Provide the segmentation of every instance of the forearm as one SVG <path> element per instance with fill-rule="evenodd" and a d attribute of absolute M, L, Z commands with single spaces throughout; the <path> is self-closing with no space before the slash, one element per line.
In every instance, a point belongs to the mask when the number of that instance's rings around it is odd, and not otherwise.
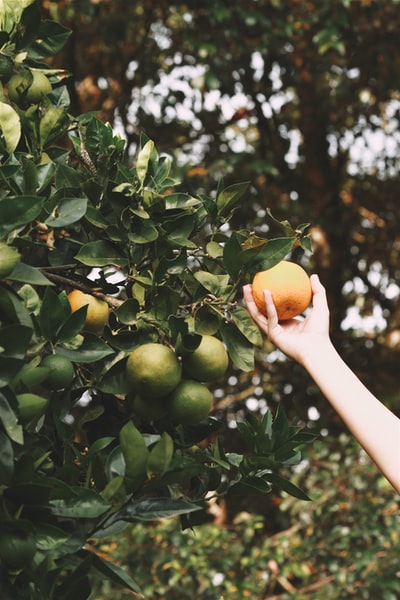
<path fill-rule="evenodd" d="M 345 363 L 329 341 L 319 347 L 317 351 L 303 360 L 302 363 L 321 391 L 346 424 L 348 428 L 393 486 L 400 494 L 400 420 L 368 390 Z"/>

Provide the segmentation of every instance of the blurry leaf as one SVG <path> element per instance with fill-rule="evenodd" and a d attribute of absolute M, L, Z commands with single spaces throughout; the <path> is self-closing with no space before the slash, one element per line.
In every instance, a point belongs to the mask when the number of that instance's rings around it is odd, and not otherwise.
<path fill-rule="evenodd" d="M 174 445 L 172 438 L 167 432 L 163 432 L 160 439 L 150 451 L 147 463 L 147 473 L 148 477 L 155 475 L 161 475 L 166 472 L 170 464 L 173 455 Z"/>
<path fill-rule="evenodd" d="M 40 310 L 39 319 L 41 331 L 44 338 L 49 341 L 55 341 L 57 338 L 57 332 L 69 315 L 59 297 L 53 289 L 48 287 L 45 292 Z"/>
<path fill-rule="evenodd" d="M 128 589 L 140 593 L 141 591 L 140 587 L 136 583 L 130 576 L 130 575 L 115 563 L 104 559 L 103 559 L 99 554 L 93 553 L 93 565 L 95 569 L 105 576 L 110 580 L 117 584 L 122 585 Z"/>
<path fill-rule="evenodd" d="M 203 287 L 217 297 L 225 294 L 229 284 L 229 275 L 216 275 L 212 273 L 205 271 L 198 271 L 194 273 L 194 278 L 201 283 Z"/>
<path fill-rule="evenodd" d="M 241 239 L 237 232 L 233 232 L 229 238 L 224 246 L 223 253 L 223 265 L 228 273 L 233 276 L 237 275 L 243 266 L 240 257 L 242 253 L 242 248 Z"/>
<path fill-rule="evenodd" d="M 253 346 L 240 332 L 234 324 L 222 321 L 220 325 L 220 330 L 222 338 L 227 347 L 229 355 L 236 367 L 244 371 L 250 371 L 254 369 L 254 350 Z"/>
<path fill-rule="evenodd" d="M 262 244 L 247 250 L 243 250 L 239 258 L 242 264 L 246 266 L 246 270 L 252 274 L 256 272 L 270 268 L 285 258 L 292 249 L 294 244 L 297 240 L 296 236 L 295 237 L 281 238 L 272 239 L 261 245 Z"/>
<path fill-rule="evenodd" d="M 128 421 L 120 431 L 120 443 L 125 463 L 125 479 L 127 491 L 132 492 L 139 488 L 147 477 L 146 472 L 146 467 L 149 453 L 141 433 L 135 426 L 132 421 Z"/>
<path fill-rule="evenodd" d="M 65 227 L 78 221 L 85 215 L 87 206 L 87 198 L 62 198 L 52 212 L 51 216 L 46 219 L 45 222 L 49 227 Z"/>
<path fill-rule="evenodd" d="M 127 258 L 121 254 L 118 248 L 109 242 L 102 240 L 96 240 L 98 241 L 89 242 L 82 246 L 75 257 L 78 261 L 88 266 L 96 266 L 101 267 L 109 265 L 114 265 L 122 267 L 127 266 Z"/>
<path fill-rule="evenodd" d="M 45 277 L 39 269 L 33 266 L 21 262 L 16 265 L 11 273 L 8 277 L 11 281 L 15 281 L 33 285 L 46 286 L 52 286 L 53 284 L 50 280 Z"/>
<path fill-rule="evenodd" d="M 108 356 L 114 352 L 101 338 L 94 334 L 85 333 L 84 341 L 78 349 L 70 349 L 60 346 L 57 348 L 57 352 L 65 356 L 74 362 L 89 363 L 95 362 Z"/>
<path fill-rule="evenodd" d="M 21 426 L 18 422 L 17 416 L 10 406 L 9 399 L 6 394 L 7 393 L 0 390 L 0 422 L 2 423 L 5 430 L 10 439 L 18 444 L 23 444 L 23 431 Z"/>
<path fill-rule="evenodd" d="M 30 341 L 33 333 L 32 329 L 23 325 L 17 324 L 11 324 L 0 328 L 0 346 L 2 350 L 0 354 L 0 361 L 5 357 L 11 358 L 23 359 L 29 346 Z"/>
<path fill-rule="evenodd" d="M 2 134 L 5 142 L 5 146 L 8 153 L 12 154 L 15 150 L 19 142 L 21 135 L 21 123 L 17 112 L 8 103 L 0 102 L 0 131 Z"/>
<path fill-rule="evenodd" d="M 37 40 L 29 45 L 28 54 L 30 58 L 37 59 L 47 58 L 56 54 L 63 48 L 71 34 L 71 30 L 65 27 L 56 21 L 48 20 L 42 20 L 40 23 Z"/>
<path fill-rule="evenodd" d="M 10 439 L 0 428 L 0 454 L 1 458 L 0 463 L 0 485 L 10 485 L 14 470 L 14 454 L 12 444 Z"/>
<path fill-rule="evenodd" d="M 232 319 L 234 323 L 239 330 L 249 341 L 251 343 L 257 346 L 261 346 L 262 342 L 262 336 L 259 327 L 256 325 L 246 309 L 242 307 L 235 307 L 230 313 Z"/>
<path fill-rule="evenodd" d="M 161 498 L 151 498 L 135 501 L 129 504 L 120 511 L 119 518 L 131 521 L 151 521 L 156 519 L 169 518 L 201 510 L 201 507 L 185 500 L 159 497 Z"/>
<path fill-rule="evenodd" d="M 2 238 L 18 227 L 26 224 L 38 217 L 42 209 L 43 199 L 42 197 L 27 196 L 11 196 L 0 200 L 0 237 Z"/>
<path fill-rule="evenodd" d="M 43 523 L 35 523 L 35 539 L 36 545 L 39 550 L 47 552 L 49 551 L 53 551 L 66 542 L 70 538 L 70 534 L 51 524 L 42 522 Z"/>
<path fill-rule="evenodd" d="M 218 193 L 216 200 L 216 204 L 218 209 L 218 213 L 220 214 L 229 210 L 235 205 L 236 205 L 249 186 L 249 182 L 245 182 L 241 183 L 235 184 L 229 186 Z"/>
<path fill-rule="evenodd" d="M 311 499 L 302 489 L 297 486 L 286 479 L 275 473 L 268 473 L 264 475 L 265 479 L 276 486 L 280 489 L 297 498 L 303 500 L 310 501 Z"/>
<path fill-rule="evenodd" d="M 118 361 L 107 370 L 96 385 L 97 389 L 106 393 L 117 394 L 128 394 L 132 387 L 129 383 L 126 377 L 126 359 Z"/>
<path fill-rule="evenodd" d="M 158 238 L 158 231 L 153 222 L 148 220 L 136 219 L 131 224 L 131 230 L 128 235 L 129 239 L 133 242 L 140 244 L 145 244 L 154 241 Z"/>
<path fill-rule="evenodd" d="M 136 173 L 139 181 L 141 185 L 143 185 L 147 175 L 150 158 L 151 154 L 154 149 L 154 143 L 152 140 L 148 140 L 138 154 L 136 164 Z"/>
<path fill-rule="evenodd" d="M 52 514 L 61 517 L 75 519 L 91 519 L 99 517 L 109 510 L 110 506 L 95 490 L 81 487 L 70 487 L 71 494 L 66 498 L 60 498 L 50 499 L 49 506 Z"/>

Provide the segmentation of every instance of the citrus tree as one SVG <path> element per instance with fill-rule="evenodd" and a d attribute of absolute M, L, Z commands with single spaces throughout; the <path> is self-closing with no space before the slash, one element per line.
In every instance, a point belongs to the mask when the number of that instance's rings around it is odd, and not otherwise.
<path fill-rule="evenodd" d="M 311 434 L 289 424 L 283 411 L 236 423 L 245 451 L 240 454 L 223 447 L 221 435 L 224 425 L 213 414 L 213 385 L 233 369 L 251 372 L 254 366 L 254 348 L 261 343 L 260 333 L 240 302 L 240 288 L 257 270 L 276 264 L 296 246 L 310 251 L 306 224 L 295 227 L 282 221 L 282 237 L 265 240 L 246 230 L 231 230 L 229 223 L 236 206 L 245 196 L 248 183 L 224 185 L 195 197 L 185 191 L 173 177 L 170 157 L 158 153 L 155 143 L 143 133 L 136 159 L 128 157 L 124 140 L 93 114 L 70 115 L 65 70 L 50 68 L 47 59 L 61 49 L 70 32 L 58 23 L 43 20 L 34 0 L 2 3 L 0 43 L 0 279 L 0 587 L 3 598 L 83 600 L 91 595 L 91 574 L 96 571 L 139 594 L 139 586 L 123 569 L 105 560 L 96 549 L 97 539 L 118 535 L 128 523 L 179 515 L 183 528 L 191 525 L 193 516 L 206 509 L 210 493 L 218 497 L 233 493 L 268 493 L 273 485 L 303 500 L 308 495 L 287 478 L 288 469 L 301 460 L 301 446 L 314 438 Z"/>

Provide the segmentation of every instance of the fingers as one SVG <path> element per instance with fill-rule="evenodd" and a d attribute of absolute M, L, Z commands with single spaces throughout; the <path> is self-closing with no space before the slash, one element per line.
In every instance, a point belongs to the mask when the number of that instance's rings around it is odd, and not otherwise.
<path fill-rule="evenodd" d="M 321 283 L 317 274 L 313 274 L 310 278 L 311 285 L 313 293 L 313 297 L 312 301 L 313 303 L 313 307 L 322 312 L 323 310 L 328 312 L 328 305 L 327 300 L 326 291 L 324 287 Z"/>
<path fill-rule="evenodd" d="M 243 295 L 247 309 L 253 319 L 259 326 L 261 328 L 267 333 L 268 327 L 268 322 L 266 317 L 259 311 L 252 294 L 252 288 L 250 284 L 243 286 Z"/>

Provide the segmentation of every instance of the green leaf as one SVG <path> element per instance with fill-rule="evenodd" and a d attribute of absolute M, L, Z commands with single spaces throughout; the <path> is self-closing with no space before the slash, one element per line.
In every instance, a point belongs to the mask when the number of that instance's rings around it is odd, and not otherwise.
<path fill-rule="evenodd" d="M 236 307 L 229 312 L 234 323 L 243 336 L 252 344 L 257 346 L 261 346 L 262 342 L 262 336 L 259 327 L 256 325 L 246 309 L 242 307 Z"/>
<path fill-rule="evenodd" d="M 67 313 L 64 305 L 57 294 L 53 289 L 48 287 L 45 292 L 42 303 L 39 315 L 39 320 L 42 336 L 49 341 L 55 341 L 57 338 L 57 333 L 60 328 L 70 313 Z"/>
<path fill-rule="evenodd" d="M 104 240 L 96 240 L 98 241 L 89 242 L 82 246 L 78 253 L 76 254 L 75 259 L 88 266 L 95 267 L 101 267 L 111 265 L 122 267 L 126 266 L 128 263 L 126 256 L 121 255 L 119 249 L 111 243 Z"/>
<path fill-rule="evenodd" d="M 67 342 L 71 340 L 81 332 L 85 324 L 88 306 L 85 305 L 75 311 L 69 316 L 65 319 L 63 323 L 58 330 L 56 336 L 56 341 L 59 343 L 63 343 Z"/>
<path fill-rule="evenodd" d="M 14 291 L 7 287 L 0 286 L 0 310 L 4 316 L 14 323 L 16 321 L 23 325 L 33 330 L 33 324 L 32 319 L 29 313 L 21 299 Z"/>
<path fill-rule="evenodd" d="M 220 214 L 229 210 L 235 205 L 236 205 L 249 186 L 249 182 L 245 182 L 241 183 L 235 184 L 229 186 L 218 193 L 216 200 L 216 204 L 218 209 L 218 213 Z"/>
<path fill-rule="evenodd" d="M 136 583 L 130 576 L 129 574 L 120 567 L 113 562 L 104 559 L 100 556 L 94 552 L 93 557 L 93 567 L 103 575 L 115 583 L 123 586 L 134 592 L 141 593 L 141 589 Z"/>
<path fill-rule="evenodd" d="M 22 426 L 18 422 L 17 416 L 10 406 L 9 400 L 7 396 L 4 392 L 0 390 L 0 422 L 2 423 L 5 430 L 10 439 L 15 442 L 22 445 L 24 440 L 23 439 L 23 433 Z"/>
<path fill-rule="evenodd" d="M 225 295 L 229 285 L 229 275 L 218 275 L 205 271 L 198 271 L 194 273 L 194 277 L 203 287 L 217 297 Z"/>
<path fill-rule="evenodd" d="M 297 237 L 274 238 L 266 242 L 250 249 L 242 251 L 239 257 L 240 262 L 244 265 L 249 273 L 254 273 L 261 270 L 269 269 L 285 258 L 292 249 L 294 245 L 297 241 Z"/>
<path fill-rule="evenodd" d="M 75 519 L 92 519 L 100 517 L 110 509 L 110 504 L 100 495 L 93 489 L 78 487 L 70 487 L 71 494 L 66 498 L 57 498 L 49 500 L 49 506 L 52 514 L 59 517 Z"/>
<path fill-rule="evenodd" d="M 54 284 L 42 274 L 42 272 L 36 267 L 21 262 L 16 265 L 11 273 L 8 277 L 9 280 L 18 282 L 22 282 L 28 284 L 42 286 L 53 286 Z"/>
<path fill-rule="evenodd" d="M 152 153 L 154 149 L 154 143 L 152 140 L 148 140 L 143 147 L 139 152 L 137 157 L 136 168 L 136 172 L 139 182 L 143 186 L 148 170 L 150 158 Z"/>
<path fill-rule="evenodd" d="M 38 217 L 42 209 L 43 198 L 31 196 L 11 196 L 0 200 L 0 238 L 5 237 L 15 229 L 32 221 Z"/>
<path fill-rule="evenodd" d="M 22 359 L 24 358 L 30 342 L 33 332 L 31 328 L 20 324 L 11 324 L 0 328 L 0 346 L 2 350 L 0 354 L 0 361 L 5 357 L 9 358 Z"/>
<path fill-rule="evenodd" d="M 226 345 L 230 357 L 237 368 L 244 371 L 250 371 L 254 369 L 254 350 L 253 346 L 236 327 L 233 323 L 227 323 L 222 321 L 220 325 L 220 330 L 223 340 Z"/>
<path fill-rule="evenodd" d="M 6 149 L 8 153 L 12 154 L 16 149 L 21 137 L 21 122 L 18 113 L 8 103 L 0 102 L 0 130 L 4 139 Z"/>
<path fill-rule="evenodd" d="M 185 500 L 159 497 L 161 498 L 151 498 L 135 501 L 125 507 L 120 512 L 118 516 L 130 521 L 150 521 L 165 518 L 169 518 L 201 510 L 201 507 Z"/>
<path fill-rule="evenodd" d="M 139 488 L 147 477 L 146 473 L 146 469 L 149 453 L 142 435 L 135 426 L 132 421 L 128 421 L 120 431 L 120 443 L 125 463 L 125 479 L 127 491 L 132 492 Z"/>
<path fill-rule="evenodd" d="M 9 485 L 12 479 L 14 471 L 14 453 L 11 441 L 9 437 L 0 428 L 0 454 L 1 458 L 0 463 L 0 485 Z"/>
<path fill-rule="evenodd" d="M 55 55 L 63 48 L 72 32 L 58 22 L 49 20 L 43 20 L 40 23 L 36 41 L 29 45 L 28 50 L 28 56 L 33 59 L 40 59 L 49 57 Z"/>
<path fill-rule="evenodd" d="M 169 434 L 163 431 L 161 438 L 150 451 L 150 453 L 147 462 L 147 473 L 148 477 L 155 475 L 161 475 L 166 472 L 171 462 L 173 456 L 174 446 L 173 440 Z"/>
<path fill-rule="evenodd" d="M 65 227 L 78 221 L 85 215 L 87 207 L 87 198 L 62 198 L 52 212 L 51 216 L 46 219 L 45 222 L 49 227 Z"/>
<path fill-rule="evenodd" d="M 263 476 L 267 481 L 275 485 L 280 489 L 286 492 L 292 496 L 302 500 L 310 501 L 311 499 L 306 492 L 291 482 L 286 479 L 275 473 L 268 473 Z"/>
<path fill-rule="evenodd" d="M 57 353 L 62 354 L 74 362 L 89 363 L 95 362 L 107 357 L 114 352 L 100 337 L 94 334 L 85 333 L 84 341 L 78 349 L 71 349 L 60 346 L 57 349 Z"/>
<path fill-rule="evenodd" d="M 241 239 L 237 232 L 232 232 L 232 234 L 224 245 L 223 252 L 223 265 L 225 269 L 230 275 L 235 276 L 239 273 L 242 267 L 242 262 L 239 258 L 242 253 L 242 248 Z"/>

